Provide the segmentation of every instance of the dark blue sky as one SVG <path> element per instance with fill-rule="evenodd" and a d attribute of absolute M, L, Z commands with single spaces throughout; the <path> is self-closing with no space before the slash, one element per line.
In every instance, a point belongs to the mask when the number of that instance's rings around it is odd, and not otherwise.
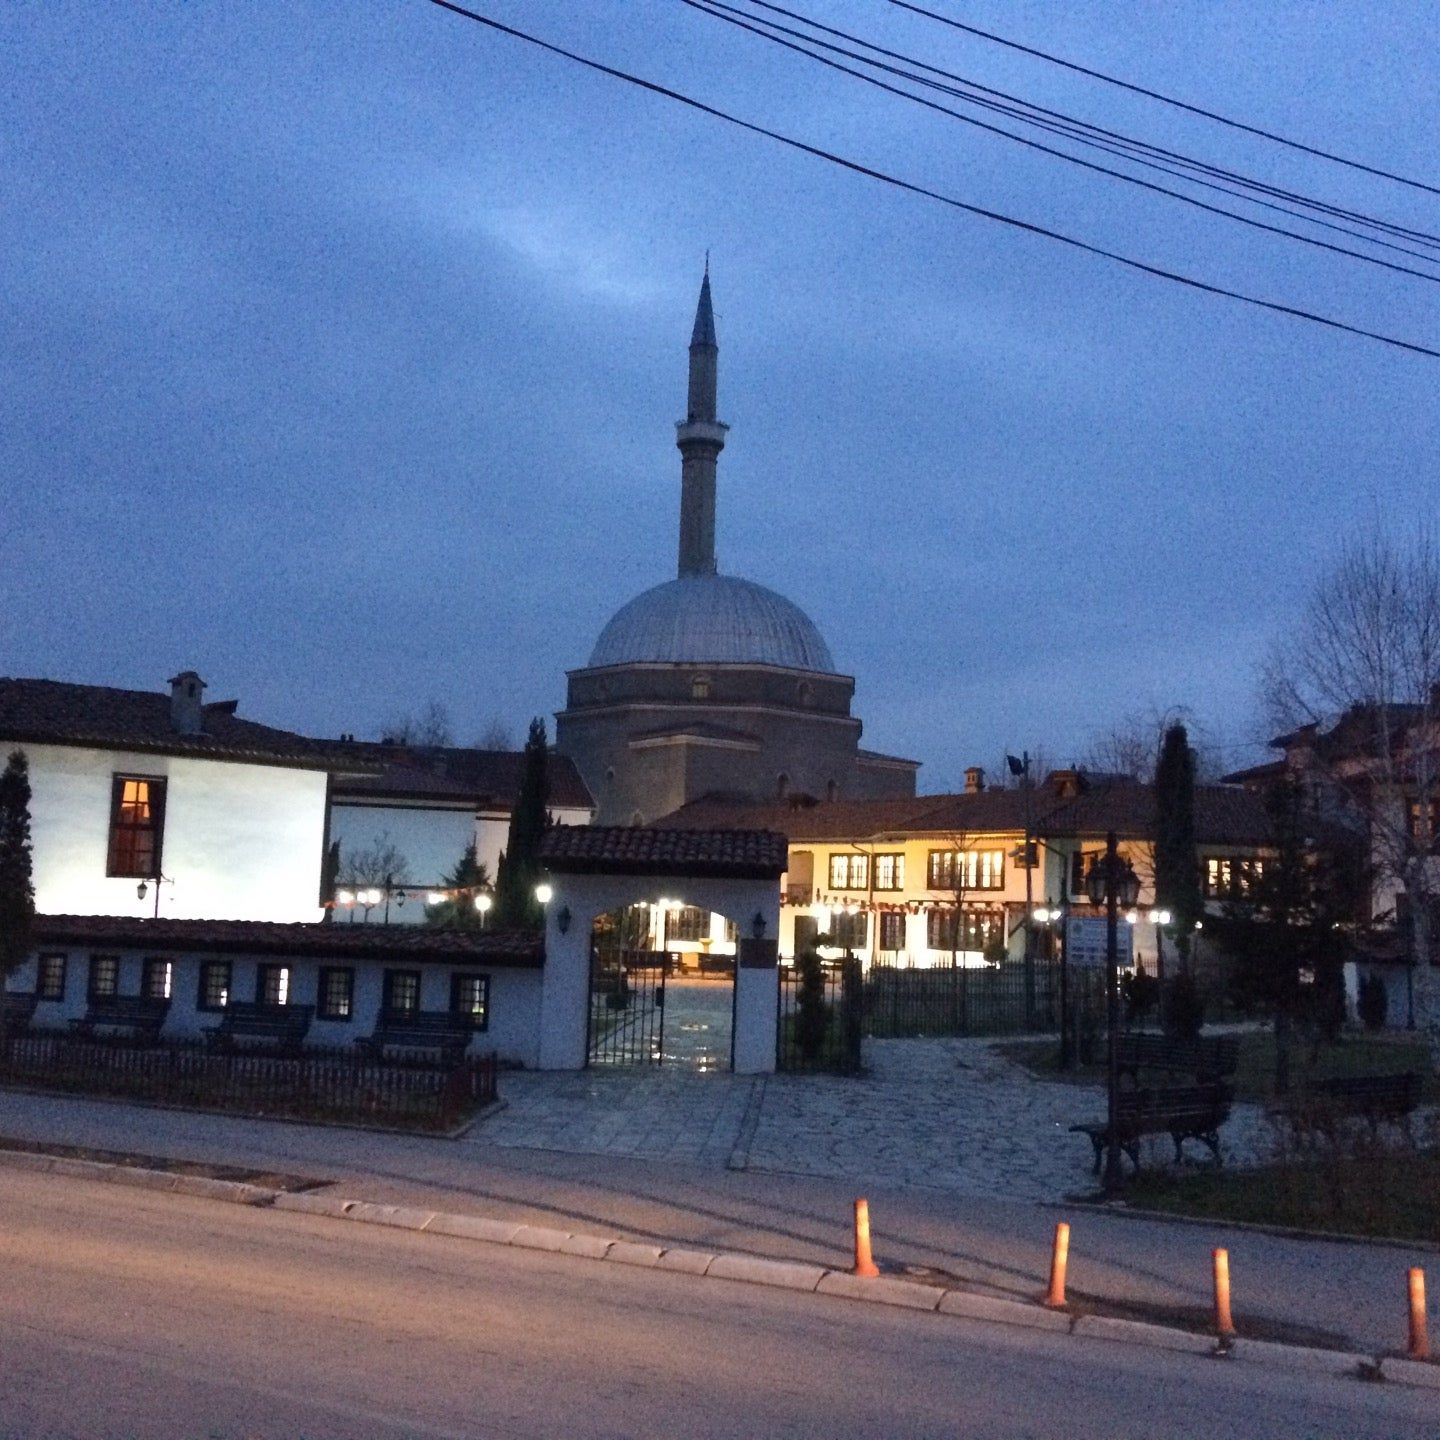
<path fill-rule="evenodd" d="M 0 672 L 153 688 L 189 664 L 252 717 L 317 733 L 361 732 L 434 695 L 470 740 L 489 719 L 553 711 L 609 612 L 673 571 L 686 344 L 704 249 L 711 248 L 729 446 L 721 462 L 719 562 L 800 602 L 857 682 L 867 744 L 923 758 L 926 789 L 957 784 L 963 766 L 1027 744 L 1064 759 L 1110 718 L 1145 705 L 1187 704 L 1226 745 L 1254 736 L 1254 662 L 1346 531 L 1377 513 L 1396 526 L 1435 508 L 1439 363 L 1187 292 L 883 188 L 570 67 L 415 0 L 388 5 L 10 5 L 0 12 L 0 293 L 2 297 Z M 1435 345 L 1440 315 L 1434 287 L 1262 236 L 1011 146 L 826 72 L 667 0 L 482 0 L 477 8 L 907 177 L 1159 262 Z M 937 2 L 980 25 L 1399 171 L 1436 181 L 1437 9 L 1427 3 L 1132 5 Z M 1045 103 L 1432 230 L 1440 201 L 1279 150 L 869 2 L 824 5 L 828 20 Z"/>

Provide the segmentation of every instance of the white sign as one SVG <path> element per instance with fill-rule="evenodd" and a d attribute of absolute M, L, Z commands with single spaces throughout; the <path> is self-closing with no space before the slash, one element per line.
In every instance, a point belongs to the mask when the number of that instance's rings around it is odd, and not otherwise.
<path fill-rule="evenodd" d="M 1065 948 L 1065 957 L 1068 965 L 1079 968 L 1104 968 L 1106 963 L 1107 937 L 1107 922 L 1104 917 L 1072 916 L 1067 918 Z M 1132 941 L 1133 927 L 1122 918 L 1117 927 L 1117 965 L 1123 969 L 1132 966 Z"/>

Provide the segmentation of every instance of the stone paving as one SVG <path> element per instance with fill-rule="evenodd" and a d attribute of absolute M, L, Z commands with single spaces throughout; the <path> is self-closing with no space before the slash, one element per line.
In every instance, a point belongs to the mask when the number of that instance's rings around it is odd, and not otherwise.
<path fill-rule="evenodd" d="M 674 1068 L 565 1075 L 519 1074 L 506 1076 L 501 1088 L 508 1107 L 471 1131 L 472 1142 L 582 1153 L 650 1158 L 769 1172 L 856 1179 L 897 1186 L 934 1188 L 993 1198 L 1044 1201 L 1092 1188 L 1090 1143 L 1068 1127 L 1103 1114 L 1103 1092 L 1097 1088 L 1036 1080 L 986 1040 L 939 1039 L 867 1041 L 867 1074 L 860 1078 L 785 1074 L 762 1078 L 699 1074 Z M 1259 1106 L 1237 1105 L 1221 1136 L 1227 1162 L 1243 1161 L 1264 1152 L 1266 1130 Z M 1169 1142 L 1153 1143 L 1153 1158 L 1169 1158 Z"/>

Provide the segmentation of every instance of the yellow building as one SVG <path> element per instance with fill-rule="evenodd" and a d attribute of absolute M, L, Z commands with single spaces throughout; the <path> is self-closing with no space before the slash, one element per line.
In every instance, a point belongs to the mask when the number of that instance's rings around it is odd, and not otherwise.
<path fill-rule="evenodd" d="M 1154 787 L 1111 777 L 1090 779 L 1075 770 L 1057 771 L 1029 790 L 987 788 L 982 770 L 971 769 L 965 792 L 889 800 L 747 804 L 718 800 L 698 800 L 656 823 L 665 827 L 770 829 L 786 835 L 789 847 L 780 934 L 781 954 L 792 956 L 821 934 L 870 963 L 916 966 L 957 963 L 973 968 L 1024 955 L 1027 925 L 1036 932 L 1036 953 L 1051 954 L 1059 915 L 1098 915 L 1087 899 L 1084 877 L 1112 831 L 1143 884 L 1139 902 L 1127 918 L 1134 955 L 1148 971 L 1169 951 L 1170 939 L 1153 906 Z M 1260 797 L 1235 786 L 1199 786 L 1196 792 L 1196 840 L 1207 901 L 1217 905 L 1263 863 L 1269 824 Z"/>

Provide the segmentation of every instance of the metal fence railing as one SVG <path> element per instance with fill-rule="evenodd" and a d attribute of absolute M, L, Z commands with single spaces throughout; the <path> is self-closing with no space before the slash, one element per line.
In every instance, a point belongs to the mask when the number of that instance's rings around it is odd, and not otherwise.
<path fill-rule="evenodd" d="M 777 1068 L 783 1071 L 821 1071 L 849 1074 L 860 1070 L 863 1029 L 864 986 L 858 960 L 821 964 L 808 980 L 803 963 L 781 968 L 779 975 L 779 1000 L 777 1038 Z"/>
<path fill-rule="evenodd" d="M 370 1061 L 344 1050 L 310 1050 L 298 1056 L 218 1053 L 198 1041 L 148 1045 L 89 1039 L 61 1033 L 34 1032 L 10 1037 L 0 1052 L 0 1083 L 68 1092 L 98 1094 L 212 1110 L 431 1129 L 447 1129 L 496 1096 L 496 1061 L 493 1055 L 464 1059 L 455 1064 Z"/>

